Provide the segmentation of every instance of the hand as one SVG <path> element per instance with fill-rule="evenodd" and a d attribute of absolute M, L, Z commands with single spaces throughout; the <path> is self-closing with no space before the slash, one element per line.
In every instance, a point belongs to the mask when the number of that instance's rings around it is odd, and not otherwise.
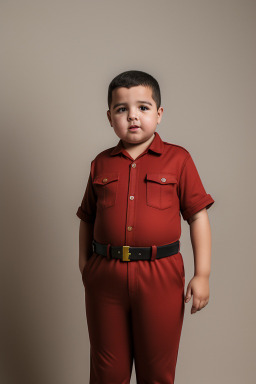
<path fill-rule="evenodd" d="M 189 302 L 191 298 L 192 293 L 193 295 L 193 304 L 191 310 L 191 314 L 193 314 L 205 307 L 208 303 L 209 299 L 209 278 L 210 277 L 206 276 L 195 275 L 190 281 L 188 285 L 187 290 L 185 297 L 185 303 Z"/>

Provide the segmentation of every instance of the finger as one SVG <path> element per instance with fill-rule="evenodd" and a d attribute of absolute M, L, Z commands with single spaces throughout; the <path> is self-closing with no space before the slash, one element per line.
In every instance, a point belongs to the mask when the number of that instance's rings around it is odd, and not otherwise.
<path fill-rule="evenodd" d="M 191 298 L 192 294 L 191 289 L 191 285 L 188 285 L 185 298 L 185 302 L 187 303 Z"/>
<path fill-rule="evenodd" d="M 198 311 L 200 311 L 204 306 L 204 300 L 201 300 L 199 303 Z"/>
<path fill-rule="evenodd" d="M 204 308 L 207 304 L 209 302 L 206 300 L 202 300 L 200 303 L 200 309 Z"/>
<path fill-rule="evenodd" d="M 193 304 L 191 310 L 191 314 L 196 313 L 199 307 L 200 301 L 200 300 L 194 297 Z"/>

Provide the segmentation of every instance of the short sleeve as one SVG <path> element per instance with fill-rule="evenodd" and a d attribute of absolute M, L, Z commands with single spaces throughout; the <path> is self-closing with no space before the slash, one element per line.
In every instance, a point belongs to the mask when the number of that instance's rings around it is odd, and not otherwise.
<path fill-rule="evenodd" d="M 179 189 L 180 209 L 182 216 L 184 220 L 188 221 L 189 218 L 202 209 L 205 208 L 207 209 L 211 207 L 214 201 L 210 194 L 207 194 L 203 185 L 200 177 L 194 162 L 190 154 L 186 159 L 182 169 L 179 181 Z"/>
<path fill-rule="evenodd" d="M 95 221 L 96 213 L 96 204 L 97 198 L 95 192 L 93 188 L 92 177 L 92 161 L 91 163 L 91 167 L 85 191 L 82 200 L 81 204 L 78 208 L 76 215 L 82 220 L 86 222 L 92 223 Z"/>

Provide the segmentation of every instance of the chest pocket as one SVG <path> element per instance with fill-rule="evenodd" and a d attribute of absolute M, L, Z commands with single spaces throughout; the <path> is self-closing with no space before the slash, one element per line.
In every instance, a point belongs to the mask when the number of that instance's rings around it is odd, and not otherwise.
<path fill-rule="evenodd" d="M 159 209 L 166 209 L 171 207 L 174 205 L 176 192 L 177 180 L 176 175 L 169 173 L 164 172 L 160 173 L 147 173 L 146 178 L 146 201 L 147 205 Z"/>
<path fill-rule="evenodd" d="M 104 173 L 104 174 L 96 176 L 93 181 L 94 188 L 96 192 L 98 198 L 97 200 L 97 204 L 102 208 L 106 208 L 111 207 L 115 205 L 118 185 L 119 175 L 119 173 Z"/>

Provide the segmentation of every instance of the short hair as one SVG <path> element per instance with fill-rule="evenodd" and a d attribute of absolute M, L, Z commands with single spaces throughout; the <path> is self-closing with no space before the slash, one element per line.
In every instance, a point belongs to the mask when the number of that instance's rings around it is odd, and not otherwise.
<path fill-rule="evenodd" d="M 157 106 L 157 111 L 161 105 L 161 96 L 159 84 L 155 78 L 149 74 L 145 72 L 136 70 L 130 70 L 121 73 L 114 78 L 110 83 L 108 89 L 108 105 L 109 110 L 112 102 L 112 91 L 119 87 L 124 87 L 129 88 L 141 85 L 150 87 L 152 90 L 152 97 L 155 102 Z"/>

